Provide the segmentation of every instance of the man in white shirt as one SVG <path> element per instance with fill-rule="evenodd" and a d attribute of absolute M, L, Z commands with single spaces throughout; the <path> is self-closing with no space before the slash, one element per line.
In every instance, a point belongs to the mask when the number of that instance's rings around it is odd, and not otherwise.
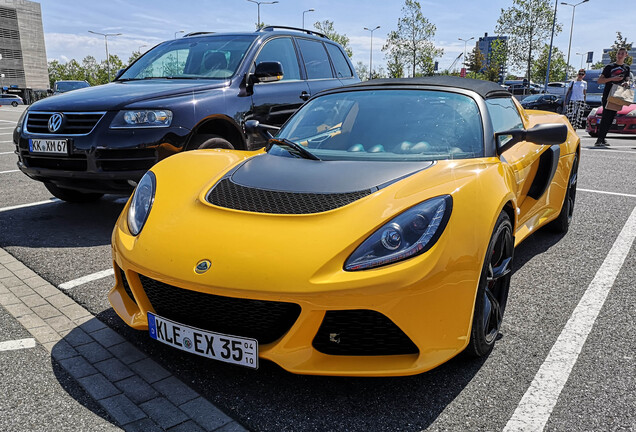
<path fill-rule="evenodd" d="M 585 69 L 580 69 L 577 76 L 577 79 L 571 82 L 568 88 L 565 99 L 568 101 L 566 114 L 571 124 L 575 129 L 584 127 L 583 121 L 584 111 L 586 100 L 587 82 L 582 79 L 585 77 Z"/>

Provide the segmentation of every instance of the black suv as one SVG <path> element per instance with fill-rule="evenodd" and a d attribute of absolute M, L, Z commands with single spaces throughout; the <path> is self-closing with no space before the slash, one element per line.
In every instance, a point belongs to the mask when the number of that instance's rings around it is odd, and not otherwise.
<path fill-rule="evenodd" d="M 274 128 L 281 125 L 312 95 L 322 90 L 358 82 L 355 70 L 341 46 L 316 32 L 286 27 L 270 27 L 247 33 L 195 33 L 159 44 L 117 75 L 114 82 L 58 95 L 32 104 L 18 122 L 13 136 L 19 158 L 18 167 L 28 176 L 43 183 L 53 195 L 66 201 L 81 202 L 95 200 L 105 193 L 129 193 L 147 170 L 158 161 L 180 151 L 207 148 L 219 148 L 253 150 L 265 145 L 263 137 L 245 133 L 245 121 L 254 120 Z"/>

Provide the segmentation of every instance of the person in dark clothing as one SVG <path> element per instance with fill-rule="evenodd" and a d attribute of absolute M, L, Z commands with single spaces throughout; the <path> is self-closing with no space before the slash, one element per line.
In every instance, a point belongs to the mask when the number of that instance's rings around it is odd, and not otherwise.
<path fill-rule="evenodd" d="M 628 87 L 630 78 L 630 67 L 624 64 L 625 60 L 628 56 L 627 49 L 623 47 L 618 49 L 616 56 L 616 62 L 610 64 L 605 67 L 598 79 L 598 84 L 606 84 L 604 90 L 602 101 L 603 111 L 600 125 L 598 131 L 598 137 L 595 146 L 609 146 L 605 138 L 610 127 L 618 111 L 611 110 L 606 108 L 607 101 L 613 83 L 614 84 L 620 84 Z"/>

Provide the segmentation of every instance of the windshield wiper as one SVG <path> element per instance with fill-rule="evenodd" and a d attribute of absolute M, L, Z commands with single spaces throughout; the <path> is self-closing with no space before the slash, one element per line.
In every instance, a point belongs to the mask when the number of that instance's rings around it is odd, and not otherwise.
<path fill-rule="evenodd" d="M 268 142 L 267 150 L 269 150 L 274 144 L 284 148 L 292 154 L 306 159 L 315 160 L 321 160 L 317 156 L 307 150 L 302 146 L 290 140 L 283 138 L 271 138 Z"/>

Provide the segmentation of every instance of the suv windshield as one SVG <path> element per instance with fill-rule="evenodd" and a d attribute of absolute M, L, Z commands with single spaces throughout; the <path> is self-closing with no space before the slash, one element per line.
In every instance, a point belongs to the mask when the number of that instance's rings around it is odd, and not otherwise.
<path fill-rule="evenodd" d="M 234 75 L 245 54 L 255 37 L 250 35 L 207 35 L 203 37 L 189 37 L 178 39 L 161 44 L 144 55 L 119 77 L 119 81 L 159 78 L 208 79 L 226 79 Z"/>
<path fill-rule="evenodd" d="M 479 109 L 475 101 L 467 96 L 449 92 L 422 90 L 363 90 L 329 94 L 316 98 L 302 107 L 280 131 L 277 137 L 295 141 L 322 160 L 379 160 L 412 161 L 469 158 L 483 156 L 483 131 Z M 284 155 L 287 151 L 275 146 L 270 153 Z"/>

